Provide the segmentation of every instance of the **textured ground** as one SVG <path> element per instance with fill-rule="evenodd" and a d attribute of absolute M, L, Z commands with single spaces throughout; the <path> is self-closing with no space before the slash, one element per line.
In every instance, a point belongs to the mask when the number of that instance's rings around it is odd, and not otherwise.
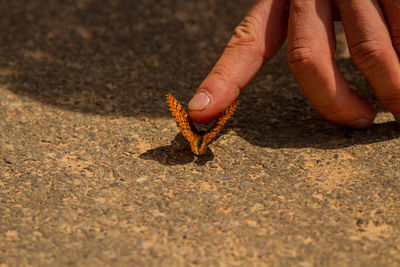
<path fill-rule="evenodd" d="M 400 130 L 389 113 L 378 104 L 367 84 L 351 63 L 343 46 L 339 43 L 338 63 L 354 89 L 370 99 L 378 112 L 376 123 L 368 130 L 350 130 L 324 121 L 312 109 L 288 71 L 283 50 L 271 61 L 242 94 L 240 108 L 227 126 L 233 130 L 220 137 L 204 157 L 197 158 L 192 155 L 167 108 L 164 95 L 170 91 L 185 104 L 221 52 L 233 29 L 248 8 L 249 0 L 229 1 L 219 0 L 195 1 L 182 0 L 42 1 L 0 1 L 0 266 L 108 265 L 153 266 L 165 265 L 238 266 L 251 265 L 298 266 L 355 266 L 400 265 Z"/>

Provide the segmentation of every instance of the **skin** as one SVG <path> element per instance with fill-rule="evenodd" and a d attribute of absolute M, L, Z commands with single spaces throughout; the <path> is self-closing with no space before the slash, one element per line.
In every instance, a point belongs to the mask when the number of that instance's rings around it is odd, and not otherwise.
<path fill-rule="evenodd" d="M 287 38 L 287 62 L 292 73 L 315 109 L 327 120 L 355 128 L 365 128 L 373 123 L 375 112 L 368 101 L 350 90 L 346 81 L 333 59 L 336 47 L 333 21 L 342 20 L 352 60 L 368 81 L 379 100 L 394 116 L 400 125 L 400 4 L 395 0 L 256 0 L 242 21 L 236 28 L 223 53 L 209 74 L 199 86 L 197 93 L 201 92 L 203 104 L 207 95 L 210 100 L 204 109 L 193 100 L 189 104 L 189 115 L 196 122 L 205 123 L 215 118 L 229 106 L 260 69 L 279 49 Z"/>

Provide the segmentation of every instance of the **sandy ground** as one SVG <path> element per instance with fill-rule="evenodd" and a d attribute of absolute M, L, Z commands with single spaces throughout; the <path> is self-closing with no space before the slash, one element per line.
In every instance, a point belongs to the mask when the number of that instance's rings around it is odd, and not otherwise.
<path fill-rule="evenodd" d="M 217 139 L 205 156 L 197 158 L 190 151 L 165 103 L 165 94 L 169 91 L 185 104 L 217 59 L 235 26 L 248 8 L 249 1 L 206 0 L 202 1 L 177 0 L 107 1 L 78 0 L 28 1 L 1 1 L 0 15 L 0 266 L 58 266 L 75 265 L 150 266 L 189 265 L 212 266 L 357 266 L 400 265 L 400 132 L 392 117 L 376 100 L 366 82 L 350 61 L 340 32 L 337 61 L 353 89 L 368 98 L 377 110 L 377 122 L 368 130 L 351 130 L 324 121 L 311 107 L 287 69 L 284 50 L 274 57 L 241 95 L 241 105 L 227 127 L 233 129 Z"/>

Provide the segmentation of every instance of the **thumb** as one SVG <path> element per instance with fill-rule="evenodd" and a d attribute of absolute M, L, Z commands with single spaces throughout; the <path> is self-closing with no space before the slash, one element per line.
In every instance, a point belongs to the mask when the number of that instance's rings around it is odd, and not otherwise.
<path fill-rule="evenodd" d="M 223 53 L 209 74 L 199 87 L 197 92 L 188 104 L 190 117 L 196 122 L 201 123 L 205 123 L 214 119 L 221 113 L 238 97 L 240 90 L 244 88 L 257 73 L 267 60 L 274 55 L 281 46 L 286 37 L 289 0 L 257 0 L 250 9 L 240 24 L 235 28 L 234 33 L 227 45 Z"/>

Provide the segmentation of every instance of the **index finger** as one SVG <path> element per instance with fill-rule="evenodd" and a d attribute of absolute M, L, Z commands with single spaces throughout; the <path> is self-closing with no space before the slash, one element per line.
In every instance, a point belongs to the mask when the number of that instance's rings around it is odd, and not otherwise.
<path fill-rule="evenodd" d="M 220 114 L 236 99 L 240 92 L 256 74 L 264 64 L 281 46 L 286 36 L 287 14 L 288 0 L 257 0 L 253 5 L 243 20 L 236 28 L 232 37 L 220 58 L 209 74 L 199 87 L 196 94 L 189 103 L 189 113 L 191 118 L 198 123 L 205 123 L 215 118 Z"/>

